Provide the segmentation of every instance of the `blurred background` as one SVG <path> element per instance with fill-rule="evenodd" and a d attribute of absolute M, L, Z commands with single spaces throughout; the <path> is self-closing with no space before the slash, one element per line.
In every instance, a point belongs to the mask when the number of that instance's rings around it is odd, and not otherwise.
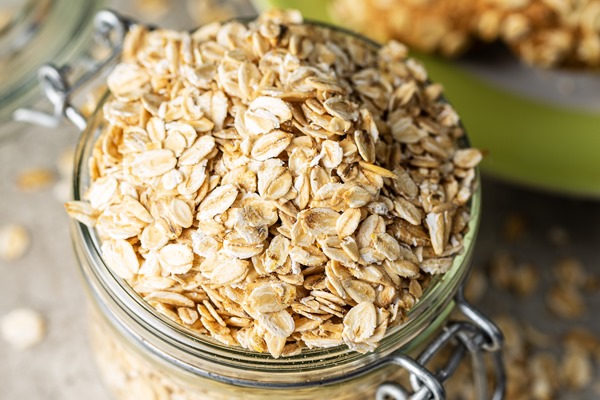
<path fill-rule="evenodd" d="M 107 6 L 143 22 L 178 29 L 191 29 L 207 22 L 256 13 L 255 7 L 289 6 L 301 9 L 310 18 L 344 25 L 379 40 L 398 39 L 409 44 L 426 65 L 433 80 L 442 83 L 463 120 L 472 143 L 486 152 L 483 168 L 483 211 L 472 276 L 466 291 L 470 299 L 499 324 L 506 335 L 505 358 L 509 380 L 508 399 L 596 399 L 600 397 L 600 323 L 594 311 L 600 307 L 600 169 L 600 7 L 597 1 L 553 2 L 538 0 L 508 1 L 474 0 L 343 0 L 325 1 L 261 0 L 251 4 L 245 1 L 159 0 L 96 1 L 0 0 L 0 233 L 0 399 L 97 400 L 110 398 L 100 382 L 87 342 L 83 292 L 69 238 L 68 221 L 62 203 L 68 199 L 73 148 L 78 138 L 78 131 L 66 123 L 50 129 L 9 122 L 10 113 L 18 106 L 40 103 L 41 94 L 35 91 L 35 71 L 41 60 L 64 60 L 93 58 L 89 51 L 91 18 L 98 8 Z M 451 399 L 471 399 L 464 385 L 469 375 L 461 372 L 452 382 Z M 23 335 L 18 326 L 27 326 L 29 334 Z"/>

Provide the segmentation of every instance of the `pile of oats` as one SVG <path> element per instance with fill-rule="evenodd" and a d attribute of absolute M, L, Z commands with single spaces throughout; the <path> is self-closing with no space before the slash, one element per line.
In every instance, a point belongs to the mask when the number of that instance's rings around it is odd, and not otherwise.
<path fill-rule="evenodd" d="M 474 4 L 479 0 L 407 0 L 403 1 L 341 0 L 334 0 L 330 12 L 336 21 L 359 30 L 369 36 L 381 40 L 397 39 L 408 45 L 412 49 L 428 53 L 437 53 L 450 57 L 460 55 L 470 47 L 474 40 L 470 27 L 474 17 L 475 9 Z"/>
<path fill-rule="evenodd" d="M 479 37 L 488 41 L 501 39 L 527 63 L 547 68 L 558 66 L 582 66 L 600 68 L 600 4 L 598 0 L 559 1 L 537 0 L 479 0 L 474 21 L 474 27 Z"/>
<path fill-rule="evenodd" d="M 237 15 L 245 15 L 240 13 L 240 11 L 248 7 L 248 3 L 242 0 L 229 0 L 225 2 L 218 0 L 204 0 L 200 1 L 196 0 L 185 0 L 185 6 L 187 11 L 192 20 L 199 25 L 201 25 L 217 21 L 224 21 L 233 18 Z"/>
<path fill-rule="evenodd" d="M 464 134 L 454 109 L 441 98 L 441 86 L 429 82 L 423 66 L 406 56 L 406 47 L 393 42 L 379 49 L 349 35 L 303 23 L 297 11 L 272 12 L 247 25 L 237 22 L 209 24 L 191 33 L 133 27 L 126 38 L 122 61 L 107 78 L 112 97 L 103 107 L 105 124 L 89 162 L 92 183 L 84 200 L 65 204 L 70 216 L 96 228 L 102 240 L 102 253 L 107 265 L 161 313 L 192 330 L 229 345 L 270 353 L 274 356 L 298 354 L 304 347 L 331 347 L 343 344 L 362 352 L 373 350 L 391 325 L 400 323 L 422 294 L 432 275 L 445 273 L 462 247 L 481 152 L 458 147 Z"/>
<path fill-rule="evenodd" d="M 565 1 L 531 0 L 416 0 L 396 2 L 392 1 L 335 0 L 332 13 L 338 20 L 362 30 L 368 34 L 378 38 L 396 38 L 421 51 L 438 53 L 449 56 L 454 56 L 466 51 L 474 41 L 490 42 L 499 40 L 505 43 L 527 63 L 544 67 L 569 66 L 599 68 L 600 64 L 600 3 L 596 0 Z"/>

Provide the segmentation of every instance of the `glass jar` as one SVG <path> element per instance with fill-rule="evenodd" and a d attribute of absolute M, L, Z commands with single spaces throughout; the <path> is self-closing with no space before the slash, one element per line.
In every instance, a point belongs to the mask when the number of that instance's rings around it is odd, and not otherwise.
<path fill-rule="evenodd" d="M 105 380 L 119 399 L 170 399 L 174 400 L 211 399 L 280 399 L 304 400 L 326 397 L 348 400 L 369 398 L 420 399 L 445 399 L 443 385 L 466 354 L 471 355 L 478 398 L 503 399 L 503 369 L 500 355 L 501 335 L 496 327 L 468 304 L 462 296 L 462 286 L 469 272 L 480 213 L 480 190 L 471 199 L 471 220 L 464 241 L 464 251 L 456 257 L 450 271 L 434 278 L 423 296 L 410 312 L 404 323 L 390 329 L 375 351 L 366 355 L 351 351 L 345 346 L 323 349 L 304 349 L 301 354 L 275 360 L 271 355 L 223 345 L 205 337 L 200 337 L 158 313 L 105 265 L 101 255 L 99 238 L 95 230 L 76 222 L 72 222 L 72 238 L 89 300 L 92 344 Z M 74 200 L 81 200 L 90 183 L 88 161 L 103 125 L 102 105 L 110 96 L 106 94 L 88 121 L 69 103 L 70 86 L 62 70 L 49 68 L 42 75 L 46 93 L 55 106 L 55 111 L 67 117 L 83 130 L 76 152 L 73 186 Z M 105 10 L 98 17 L 97 24 L 105 37 L 113 38 L 113 56 L 93 70 L 98 70 L 112 62 L 120 50 L 119 45 L 130 23 Z M 492 395 L 486 386 L 488 382 L 484 359 L 485 352 L 491 355 L 496 384 Z M 448 319 L 454 308 L 463 313 L 462 320 L 452 322 Z M 433 358 L 442 366 L 430 371 Z M 443 361 L 438 356 L 442 350 L 449 353 Z M 80 87 L 81 80 L 72 87 Z"/>

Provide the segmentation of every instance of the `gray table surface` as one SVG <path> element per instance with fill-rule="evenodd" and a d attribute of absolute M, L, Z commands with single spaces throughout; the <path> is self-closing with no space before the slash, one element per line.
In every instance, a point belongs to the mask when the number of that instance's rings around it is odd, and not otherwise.
<path fill-rule="evenodd" d="M 23 259 L 13 262 L 0 262 L 0 317 L 15 307 L 31 307 L 42 312 L 48 323 L 47 337 L 40 345 L 28 350 L 19 352 L 0 340 L 0 400 L 103 400 L 111 398 L 102 385 L 88 345 L 83 292 L 70 242 L 66 215 L 61 202 L 56 199 L 50 188 L 34 193 L 23 193 L 16 188 L 14 181 L 19 172 L 26 168 L 37 167 L 56 169 L 56 161 L 60 154 L 76 142 L 78 134 L 74 128 L 65 125 L 56 129 L 22 128 L 18 134 L 0 142 L 0 225 L 15 222 L 27 227 L 31 236 L 31 247 Z M 488 315 L 511 314 L 527 320 L 540 329 L 557 334 L 572 326 L 584 326 L 599 333 L 600 326 L 593 311 L 574 321 L 564 321 L 551 316 L 543 302 L 544 294 L 550 282 L 549 269 L 559 256 L 577 256 L 590 274 L 600 274 L 600 202 L 558 197 L 483 179 L 483 216 L 474 262 L 476 268 L 485 268 L 492 254 L 500 249 L 510 251 L 518 261 L 535 263 L 541 272 L 541 286 L 532 297 L 519 301 L 494 288 L 488 291 L 480 306 Z M 522 215 L 527 223 L 524 238 L 514 244 L 502 240 L 502 228 L 508 215 Z M 548 232 L 561 228 L 569 235 L 565 246 L 553 246 Z M 600 295 L 592 294 L 586 299 L 588 310 L 596 310 L 600 305 Z M 591 393 L 569 394 L 565 398 L 593 399 L 598 396 Z"/>

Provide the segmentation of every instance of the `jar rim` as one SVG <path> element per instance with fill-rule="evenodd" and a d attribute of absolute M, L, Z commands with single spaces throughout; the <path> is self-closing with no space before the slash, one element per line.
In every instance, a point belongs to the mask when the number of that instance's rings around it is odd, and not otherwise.
<path fill-rule="evenodd" d="M 310 378 L 306 374 L 315 368 L 336 368 L 341 375 L 348 373 L 348 367 L 372 362 L 400 349 L 408 349 L 421 334 L 431 328 L 432 322 L 445 313 L 470 270 L 470 262 L 480 219 L 481 191 L 478 171 L 475 180 L 476 189 L 470 201 L 470 220 L 463 241 L 463 251 L 454 257 L 451 268 L 444 274 L 435 276 L 423 295 L 407 313 L 407 317 L 402 323 L 390 328 L 374 353 L 362 354 L 352 351 L 345 345 L 327 348 L 303 349 L 300 355 L 276 359 L 267 353 L 260 353 L 240 347 L 225 346 L 206 336 L 201 336 L 160 314 L 153 308 L 122 279 L 112 272 L 103 261 L 100 249 L 100 240 L 94 229 L 75 221 L 71 224 L 73 238 L 82 273 L 91 291 L 119 331 L 143 343 L 145 349 L 159 358 L 166 359 L 196 374 L 202 374 L 203 369 L 199 365 L 211 364 L 210 378 L 215 379 L 215 374 L 236 379 L 241 371 L 251 378 L 254 373 L 268 372 L 273 380 L 297 382 L 300 374 L 303 382 Z M 82 200 L 84 192 L 89 184 L 88 160 L 103 122 L 102 106 L 111 96 L 107 91 L 101 100 L 81 136 L 76 150 L 73 180 L 74 200 Z M 372 45 L 376 43 L 355 33 L 319 22 L 319 26 L 356 37 Z M 465 133 L 461 146 L 467 148 L 469 144 Z"/>

